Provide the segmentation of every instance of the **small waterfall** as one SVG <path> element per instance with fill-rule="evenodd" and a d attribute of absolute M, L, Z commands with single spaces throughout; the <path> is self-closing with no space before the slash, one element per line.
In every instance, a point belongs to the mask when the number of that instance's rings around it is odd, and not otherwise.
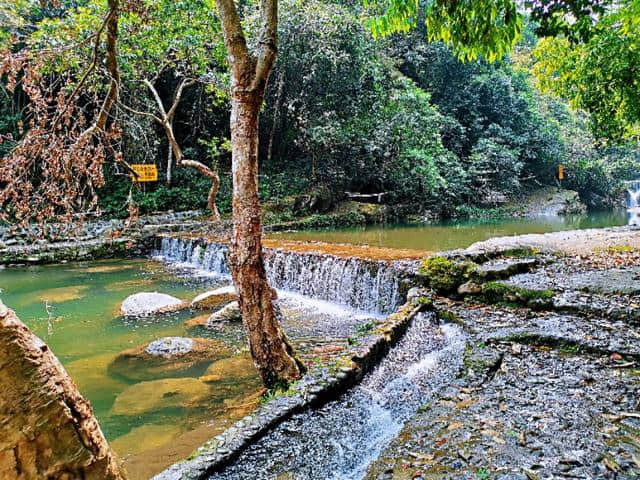
<path fill-rule="evenodd" d="M 216 277 L 229 277 L 230 275 L 226 261 L 227 247 L 221 244 L 204 242 L 197 239 L 185 239 L 165 237 L 161 240 L 160 250 L 156 252 L 156 256 L 162 260 L 176 265 L 183 268 L 190 268 L 202 271 Z"/>
<path fill-rule="evenodd" d="M 337 400 L 331 402 L 317 410 L 310 410 L 296 415 L 281 424 L 249 448 L 230 466 L 209 478 L 213 480 L 237 480 L 249 478 L 260 480 L 277 478 L 285 472 L 292 474 L 286 478 L 298 480 L 359 480 L 364 477 L 369 466 L 398 434 L 406 421 L 440 389 L 450 384 L 461 366 L 466 340 L 461 328 L 454 325 L 437 326 L 431 314 L 421 314 L 416 317 L 403 338 L 362 382 Z"/>
<path fill-rule="evenodd" d="M 359 310 L 378 313 L 391 313 L 403 300 L 400 290 L 401 273 L 395 265 L 382 261 L 373 261 L 354 258 L 344 258 L 326 254 L 297 252 L 265 249 L 265 264 L 270 283 L 276 288 L 301 294 L 312 298 L 334 302 Z M 157 256 L 180 267 L 192 268 L 203 271 L 212 276 L 226 277 L 230 275 L 226 257 L 228 249 L 225 245 L 209 242 L 199 239 L 185 239 L 164 237 Z"/>
<path fill-rule="evenodd" d="M 626 204 L 628 215 L 628 225 L 640 226 L 640 180 L 633 181 L 627 182 L 627 195 Z"/>

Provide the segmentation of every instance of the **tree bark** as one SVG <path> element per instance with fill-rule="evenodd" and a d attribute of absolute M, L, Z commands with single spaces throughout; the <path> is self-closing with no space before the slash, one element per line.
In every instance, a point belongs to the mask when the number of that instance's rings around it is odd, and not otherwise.
<path fill-rule="evenodd" d="M 49 479 L 54 480 L 126 480 L 126 474 L 111 451 L 88 402 L 82 397 L 73 381 L 47 346 L 37 337 L 0 301 L 0 384 L 2 388 L 0 399 L 0 479 L 29 480 Z"/>
<path fill-rule="evenodd" d="M 295 357 L 292 349 L 278 322 L 272 290 L 268 283 L 262 252 L 262 239 L 261 212 L 258 194 L 258 127 L 260 107 L 263 101 L 268 78 L 276 58 L 277 34 L 277 0 L 260 0 L 261 22 L 257 56 L 249 53 L 234 0 L 216 0 L 222 22 L 224 39 L 232 75 L 232 100 L 231 125 L 233 188 L 233 217 L 234 229 L 231 247 L 230 263 L 233 279 L 238 292 L 243 323 L 247 332 L 252 356 L 264 383 L 268 387 L 299 379 L 304 367 Z"/>

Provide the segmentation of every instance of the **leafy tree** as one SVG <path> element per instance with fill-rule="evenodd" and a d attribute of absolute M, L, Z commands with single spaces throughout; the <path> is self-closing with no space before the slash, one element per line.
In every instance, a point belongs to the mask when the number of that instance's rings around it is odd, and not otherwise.
<path fill-rule="evenodd" d="M 583 109 L 589 112 L 594 133 L 599 139 L 620 140 L 638 139 L 640 135 L 640 62 L 640 27 L 637 16 L 638 2 L 632 2 L 607 12 L 585 42 L 577 44 L 566 37 L 547 38 L 542 40 L 534 51 L 535 63 L 533 69 L 542 90 L 569 100 L 574 107 Z"/>

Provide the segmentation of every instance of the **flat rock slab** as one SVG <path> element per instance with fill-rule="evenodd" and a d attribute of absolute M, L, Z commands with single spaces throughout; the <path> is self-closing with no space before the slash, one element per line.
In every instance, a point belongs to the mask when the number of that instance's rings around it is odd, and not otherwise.
<path fill-rule="evenodd" d="M 476 378 L 463 377 L 428 401 L 423 410 L 405 425 L 397 438 L 369 469 L 366 480 L 425 478 L 476 480 L 480 478 L 511 479 L 579 478 L 583 479 L 636 478 L 640 473 L 640 467 L 634 459 L 640 454 L 640 446 L 635 439 L 640 425 L 637 404 L 638 377 L 629 371 L 611 368 L 606 361 L 587 357 L 570 356 L 525 346 L 515 355 L 507 344 L 497 347 L 502 358 L 500 369 L 492 377 L 479 385 Z"/>
<path fill-rule="evenodd" d="M 475 274 L 483 280 L 492 280 L 501 279 L 520 273 L 527 272 L 537 265 L 538 261 L 534 258 L 502 258 L 500 259 L 492 260 L 484 263 L 475 269 Z"/>
<path fill-rule="evenodd" d="M 120 309 L 122 315 L 129 317 L 134 317 L 149 316 L 154 314 L 165 313 L 176 311 L 183 307 L 184 301 L 170 295 L 156 292 L 140 292 L 127 297 L 122 303 Z"/>
<path fill-rule="evenodd" d="M 178 337 L 165 337 L 152 342 L 145 348 L 145 352 L 153 356 L 169 356 L 167 357 L 186 354 L 192 351 L 194 343 L 192 338 Z"/>
<path fill-rule="evenodd" d="M 640 267 L 630 267 L 623 269 L 616 269 L 595 271 L 571 272 L 555 269 L 545 269 L 532 273 L 525 273 L 511 277 L 506 283 L 516 286 L 537 290 L 546 289 L 563 290 L 574 290 L 602 294 L 613 294 L 636 295 L 640 294 Z"/>

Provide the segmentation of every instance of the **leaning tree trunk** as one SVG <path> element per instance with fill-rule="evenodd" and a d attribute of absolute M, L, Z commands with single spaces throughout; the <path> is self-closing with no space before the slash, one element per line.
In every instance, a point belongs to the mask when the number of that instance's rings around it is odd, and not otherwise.
<path fill-rule="evenodd" d="M 37 337 L 0 301 L 0 384 L 2 388 L 0 395 L 0 479 L 25 480 L 124 480 L 127 476 L 110 449 L 88 402 L 82 397 L 74 383 L 55 356 L 43 342 Z"/>
<path fill-rule="evenodd" d="M 277 0 L 260 0 L 261 25 L 256 56 L 249 52 L 241 23 L 234 0 L 216 0 L 222 23 L 224 40 L 231 69 L 232 85 L 231 137 L 232 145 L 233 195 L 233 215 L 234 229 L 231 248 L 231 271 L 239 296 L 240 309 L 247 334 L 253 359 L 265 385 L 269 387 L 300 378 L 303 367 L 293 354 L 292 349 L 279 325 L 273 302 L 273 294 L 267 279 L 262 253 L 261 213 L 258 195 L 258 119 L 269 76 L 276 58 L 277 46 Z"/>

